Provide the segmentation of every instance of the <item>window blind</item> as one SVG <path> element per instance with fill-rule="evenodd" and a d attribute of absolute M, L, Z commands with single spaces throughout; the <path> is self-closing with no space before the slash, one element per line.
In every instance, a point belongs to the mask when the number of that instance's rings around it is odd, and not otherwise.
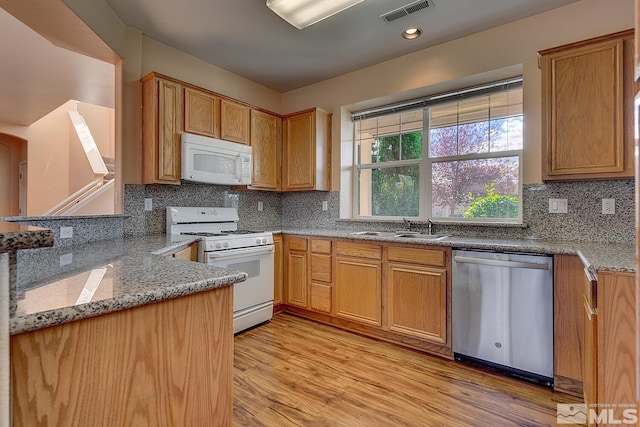
<path fill-rule="evenodd" d="M 415 99 L 364 110 L 353 112 L 352 117 L 353 121 L 361 120 L 412 110 L 435 106 L 462 100 L 487 94 L 496 94 L 496 92 L 514 90 L 522 87 L 522 76 L 512 78 L 467 88 L 432 95 Z M 508 110 L 514 110 L 508 104 L 503 107 Z"/>

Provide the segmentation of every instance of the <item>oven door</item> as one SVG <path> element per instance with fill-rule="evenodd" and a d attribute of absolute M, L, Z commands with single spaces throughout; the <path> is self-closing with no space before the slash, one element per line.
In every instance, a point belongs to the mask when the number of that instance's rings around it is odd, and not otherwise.
<path fill-rule="evenodd" d="M 204 262 L 213 266 L 222 267 L 246 272 L 248 276 L 245 281 L 234 284 L 233 310 L 234 314 L 234 334 L 253 326 L 267 321 L 271 319 L 273 311 L 274 269 L 274 245 L 266 245 L 258 247 L 208 252 L 204 252 Z"/>

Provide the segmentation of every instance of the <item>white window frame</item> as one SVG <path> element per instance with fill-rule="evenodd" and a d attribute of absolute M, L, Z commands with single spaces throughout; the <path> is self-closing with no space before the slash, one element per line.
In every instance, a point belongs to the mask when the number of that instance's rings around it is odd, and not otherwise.
<path fill-rule="evenodd" d="M 376 169 L 383 165 L 387 167 L 394 167 L 418 165 L 420 169 L 419 205 L 419 215 L 411 217 L 406 215 L 407 219 L 452 223 L 470 223 L 520 224 L 523 220 L 523 154 L 524 148 L 495 152 L 477 153 L 454 156 L 438 157 L 430 157 L 430 142 L 429 106 L 420 106 L 422 104 L 451 95 L 466 94 L 479 89 L 484 90 L 504 84 L 522 83 L 522 76 L 503 81 L 491 83 L 479 87 L 466 89 L 446 94 L 442 94 L 370 110 L 372 112 L 389 110 L 389 115 L 399 112 L 394 108 L 403 109 L 409 111 L 412 105 L 416 105 L 415 110 L 423 109 L 423 146 L 421 159 L 402 160 L 378 163 L 359 164 L 361 160 L 358 151 L 358 137 L 354 120 L 353 133 L 353 157 L 352 202 L 354 219 L 373 221 L 398 221 L 403 216 L 376 216 L 360 215 L 360 190 L 359 185 L 360 169 Z M 518 216 L 514 218 L 490 218 L 432 217 L 433 209 L 432 203 L 433 187 L 432 173 L 434 163 L 444 163 L 454 161 L 461 161 L 504 158 L 507 157 L 517 157 L 519 166 L 518 175 Z"/>

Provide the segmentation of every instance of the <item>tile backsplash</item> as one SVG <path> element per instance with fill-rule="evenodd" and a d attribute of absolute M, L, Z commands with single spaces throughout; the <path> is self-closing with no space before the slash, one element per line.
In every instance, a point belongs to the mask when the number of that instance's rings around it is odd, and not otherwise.
<path fill-rule="evenodd" d="M 449 224 L 434 224 L 434 231 L 460 236 L 496 238 L 532 238 L 583 241 L 602 241 L 627 243 L 635 241 L 635 193 L 633 180 L 607 180 L 533 184 L 523 185 L 523 221 L 527 227 L 512 226 L 506 227 L 487 225 L 480 226 Z M 402 221 L 386 222 L 339 220 L 339 191 L 280 193 L 249 191 L 234 191 L 225 186 L 185 183 L 179 186 L 147 185 L 125 185 L 125 209 L 124 234 L 129 235 L 160 234 L 165 232 L 165 206 L 224 206 L 225 192 L 237 196 L 240 221 L 239 228 L 262 229 L 312 228 L 319 229 L 397 229 L 403 226 Z M 566 214 L 548 214 L 548 202 L 550 198 L 567 199 L 568 210 Z M 615 215 L 602 215 L 602 198 L 615 198 Z M 152 198 L 153 211 L 144 211 L 144 198 Z M 426 229 L 426 223 L 417 221 L 415 226 L 419 230 Z M 258 212 L 258 202 L 262 202 L 263 210 Z M 322 210 L 324 201 L 328 210 Z"/>

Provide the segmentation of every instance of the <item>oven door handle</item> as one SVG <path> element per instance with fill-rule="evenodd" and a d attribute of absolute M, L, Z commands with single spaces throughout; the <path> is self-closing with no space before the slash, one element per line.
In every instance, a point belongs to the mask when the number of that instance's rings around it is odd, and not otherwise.
<path fill-rule="evenodd" d="M 274 245 L 266 245 L 253 248 L 247 248 L 235 249 L 216 251 L 207 252 L 205 253 L 207 260 L 212 259 L 221 259 L 235 257 L 242 257 L 265 254 L 272 253 L 274 252 Z"/>

